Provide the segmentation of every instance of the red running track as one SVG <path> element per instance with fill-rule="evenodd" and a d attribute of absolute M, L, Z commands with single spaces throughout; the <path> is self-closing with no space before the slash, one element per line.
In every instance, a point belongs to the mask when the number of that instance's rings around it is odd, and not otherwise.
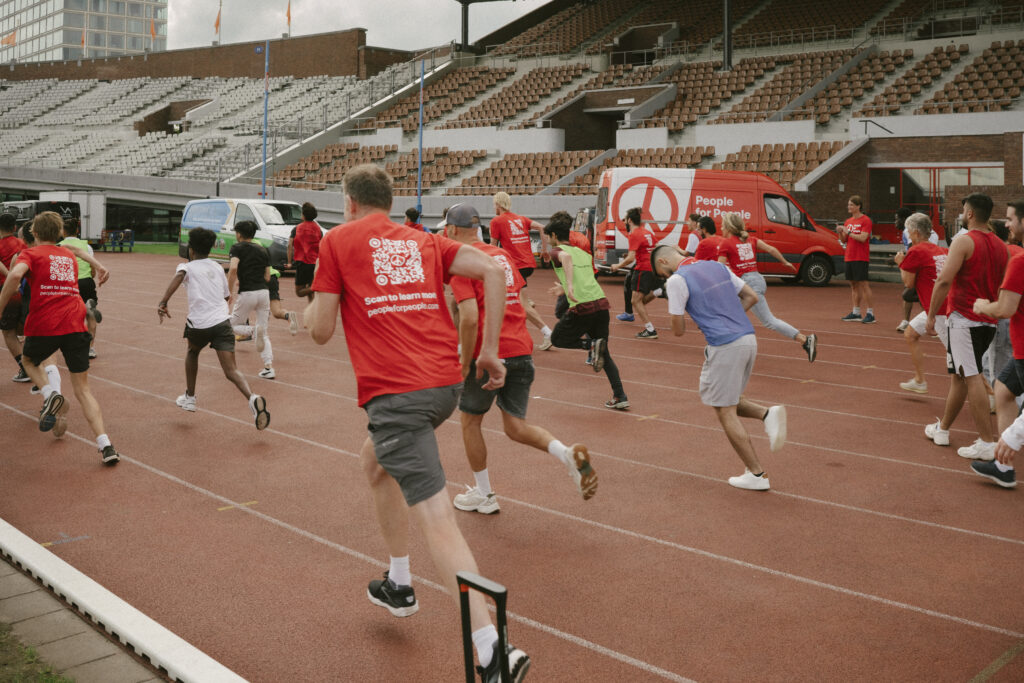
<path fill-rule="evenodd" d="M 734 490 L 724 480 L 743 469 L 696 390 L 704 340 L 697 333 L 670 337 L 664 301 L 651 306 L 661 339 L 636 340 L 636 324 L 613 323 L 612 350 L 634 408 L 626 414 L 599 407 L 610 395 L 606 379 L 585 367 L 581 351 L 538 352 L 530 418 L 566 442 L 587 442 L 601 479 L 597 497 L 584 503 L 552 457 L 512 443 L 501 434 L 498 416 L 487 416 L 491 477 L 503 507 L 500 515 L 457 514 L 484 574 L 510 587 L 511 639 L 533 658 L 530 681 L 917 680 L 1024 680 L 1024 599 L 1014 580 L 1024 561 L 1024 498 L 973 475 L 954 449 L 973 440 L 967 414 L 954 426 L 952 448 L 935 447 L 921 431 L 940 412 L 947 383 L 937 342 L 928 342 L 929 395 L 907 394 L 896 385 L 911 376 L 905 345 L 896 332 L 899 287 L 876 283 L 877 326 L 840 323 L 850 301 L 844 282 L 816 290 L 772 283 L 767 296 L 776 315 L 820 337 L 819 360 L 810 366 L 797 345 L 758 326 L 759 355 L 747 396 L 766 404 L 785 403 L 789 411 L 789 443 L 771 454 L 759 424 L 747 422 L 774 489 L 765 494 Z M 115 469 L 102 468 L 80 409 L 72 399 L 68 434 L 61 442 L 36 431 L 38 400 L 22 385 L 0 382 L 0 418 L 6 438 L 0 459 L 0 516 L 152 617 L 250 680 L 460 680 L 462 669 L 457 608 L 440 586 L 417 533 L 411 557 L 421 611 L 402 621 L 366 601 L 365 585 L 381 573 L 386 558 L 357 458 L 366 427 L 342 340 L 318 348 L 303 331 L 293 339 L 282 321 L 272 331 L 278 381 L 257 379 L 260 362 L 251 344 L 239 344 L 238 364 L 270 405 L 271 429 L 257 433 L 246 405 L 207 351 L 201 358 L 197 414 L 184 413 L 173 405 L 183 386 L 183 292 L 171 302 L 171 324 L 157 325 L 156 305 L 178 259 L 140 254 L 103 255 L 114 276 L 100 291 L 103 318 L 90 378 L 114 443 L 125 457 Z M 472 480 L 455 418 L 437 430 L 452 495 Z M 529 288 L 543 315 L 552 320 L 551 271 L 539 271 Z M 621 310 L 621 280 L 602 280 L 617 312 Z M 298 306 L 288 279 L 281 284 L 286 305 Z"/>

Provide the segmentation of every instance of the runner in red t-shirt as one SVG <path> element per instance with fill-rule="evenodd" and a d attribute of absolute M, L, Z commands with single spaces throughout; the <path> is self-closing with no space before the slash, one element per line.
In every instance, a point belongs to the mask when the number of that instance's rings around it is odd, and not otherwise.
<path fill-rule="evenodd" d="M 392 181 L 382 168 L 368 164 L 349 169 L 344 178 L 346 225 L 325 235 L 313 287 L 316 295 L 303 316 L 314 342 L 325 345 L 334 334 L 339 308 L 358 390 L 358 402 L 368 415 L 370 436 L 362 446 L 361 456 L 391 561 L 383 580 L 371 581 L 367 590 L 370 601 L 397 616 L 409 616 L 419 609 L 411 583 L 408 555 L 409 511 L 413 512 L 425 537 L 442 583 L 454 599 L 459 595 L 456 572 L 478 573 L 477 565 L 452 515 L 434 430 L 454 411 L 462 385 L 455 331 L 444 300 L 443 285 L 452 275 L 484 280 L 485 311 L 481 349 L 476 361 L 478 375 L 490 373 L 483 389 L 501 389 L 506 372 L 497 354 L 506 294 L 504 270 L 483 252 L 432 234 L 414 232 L 389 220 Z M 470 595 L 471 622 L 480 663 L 491 676 L 498 662 L 493 652 L 498 639 L 482 596 L 474 591 Z M 514 676 L 530 664 L 522 650 L 509 647 L 508 660 Z"/>
<path fill-rule="evenodd" d="M 777 260 L 787 265 L 796 273 L 797 269 L 774 247 L 766 242 L 758 240 L 747 233 L 743 219 L 739 214 L 730 212 L 722 214 L 723 240 L 719 247 L 719 261 L 725 265 L 738 277 L 751 287 L 758 296 L 758 300 L 750 309 L 765 327 L 787 338 L 797 341 L 807 355 L 810 363 L 815 360 L 817 339 L 815 334 L 806 335 L 788 323 L 775 317 L 768 305 L 766 297 L 767 286 L 764 278 L 757 270 L 757 252 L 761 251 L 769 254 Z"/>
<path fill-rule="evenodd" d="M 871 325 L 876 322 L 873 312 L 873 300 L 868 278 L 870 255 L 870 241 L 873 225 L 871 219 L 862 213 L 863 200 L 855 194 L 848 201 L 847 209 L 851 217 L 836 229 L 840 238 L 846 241 L 845 261 L 846 267 L 846 277 L 851 287 L 852 311 L 841 319 L 847 322 L 859 322 Z M 861 306 L 866 308 L 865 315 L 861 316 Z"/>
<path fill-rule="evenodd" d="M 315 222 L 318 212 L 313 204 L 307 202 L 302 205 L 301 209 L 304 220 L 294 228 L 288 246 L 288 261 L 295 267 L 295 292 L 299 298 L 305 297 L 312 301 L 313 295 L 312 285 L 316 263 L 318 258 L 320 242 L 323 234 L 319 224 Z"/>
<path fill-rule="evenodd" d="M 968 223 L 968 231 L 953 240 L 946 260 L 933 288 L 926 328 L 930 334 L 935 334 L 935 319 L 944 305 L 948 308 L 947 368 L 952 380 L 942 419 L 926 427 L 925 434 L 939 445 L 948 445 L 950 428 L 963 406 L 966 397 L 970 402 L 970 410 L 979 436 L 974 444 L 958 449 L 958 454 L 965 458 L 990 460 L 994 458 L 995 438 L 990 419 L 990 404 L 980 361 L 995 335 L 996 322 L 993 317 L 975 311 L 974 304 L 977 299 L 995 300 L 1005 272 L 1008 255 L 1006 244 L 991 232 L 988 223 L 993 207 L 991 197 L 975 192 L 964 199 L 964 215 Z"/>
<path fill-rule="evenodd" d="M 491 222 L 489 228 L 491 243 L 507 250 L 525 282 L 531 276 L 536 266 L 530 234 L 531 229 L 542 233 L 544 226 L 536 221 L 515 214 L 510 211 L 511 197 L 505 192 L 498 192 L 493 197 L 495 217 Z M 539 347 L 542 351 L 551 348 L 551 330 L 536 311 L 531 300 L 527 295 L 524 299 L 527 319 L 541 331 L 543 337 Z"/>
<path fill-rule="evenodd" d="M 483 284 L 479 281 L 459 276 L 451 278 L 450 284 L 459 309 L 459 330 L 462 372 L 465 379 L 459 405 L 464 444 L 476 485 L 454 498 L 454 506 L 461 510 L 492 514 L 499 511 L 499 504 L 491 488 L 487 466 L 487 451 L 481 428 L 483 418 L 496 400 L 501 413 L 505 433 L 512 440 L 552 454 L 567 468 L 584 500 L 593 496 L 597 487 L 597 476 L 590 464 L 587 447 L 580 443 L 566 446 L 545 429 L 526 422 L 527 405 L 535 371 L 532 359 L 533 342 L 526 328 L 522 289 L 525 283 L 515 267 L 509 254 L 500 248 L 477 241 L 476 231 L 479 220 L 476 210 L 467 203 L 449 209 L 445 234 L 455 241 L 473 246 L 494 258 L 505 270 L 506 306 L 500 334 L 498 355 L 503 361 L 507 372 L 504 387 L 488 391 L 482 388 L 483 379 L 476 377 L 475 362 L 481 343 L 480 326 L 485 312 Z"/>
<path fill-rule="evenodd" d="M 919 300 L 926 308 L 931 300 L 935 281 L 946 260 L 947 250 L 929 241 L 932 231 L 930 218 L 921 212 L 905 218 L 905 223 L 911 246 L 905 254 L 897 254 L 895 260 L 901 271 L 901 277 L 906 288 L 913 288 Z M 927 393 L 928 387 L 924 372 L 924 355 L 919 339 L 926 334 L 927 309 L 910 321 L 904 331 L 904 336 L 908 344 L 914 368 L 914 378 L 898 385 L 904 390 L 919 393 Z M 946 343 L 946 331 L 945 310 L 937 316 L 936 328 L 939 332 L 944 347 Z"/>
<path fill-rule="evenodd" d="M 707 260 L 716 261 L 719 257 L 719 248 L 724 238 L 716 234 L 716 227 L 712 218 L 703 215 L 698 221 L 699 232 L 701 239 L 696 249 L 694 256 L 695 260 Z"/>
<path fill-rule="evenodd" d="M 421 214 L 414 206 L 405 211 L 406 220 L 404 224 L 405 226 L 417 231 L 429 232 L 429 230 L 422 224 L 419 221 Z"/>
<path fill-rule="evenodd" d="M 21 364 L 22 344 L 18 337 L 18 328 L 22 321 L 21 297 L 16 291 L 7 306 L 0 310 L 0 332 L 8 349 L 18 366 L 18 373 L 12 377 L 12 381 L 19 382 L 31 381 Z M 13 215 L 3 212 L 0 216 L 0 288 L 2 286 L 17 254 L 27 248 L 26 244 L 15 235 L 16 220 Z"/>
<path fill-rule="evenodd" d="M 631 292 L 630 302 L 633 310 L 645 327 L 635 336 L 642 339 L 657 339 L 659 334 L 651 322 L 646 310 L 646 305 L 655 298 L 654 292 L 659 289 L 661 284 L 657 276 L 653 273 L 650 260 L 651 251 L 657 243 L 657 239 L 653 233 L 643 225 L 641 209 L 635 206 L 626 212 L 624 221 L 628 231 L 628 252 L 622 261 L 611 266 L 611 271 L 615 272 L 624 267 L 634 264 L 628 281 Z"/>
<path fill-rule="evenodd" d="M 67 405 L 65 399 L 47 378 L 41 364 L 57 351 L 61 351 L 71 377 L 75 394 L 96 437 L 96 442 L 104 465 L 115 465 L 120 458 L 104 431 L 102 416 L 99 406 L 89 389 L 88 380 L 90 338 L 85 323 L 86 309 L 78 291 L 78 267 L 75 253 L 55 244 L 62 238 L 63 222 L 55 212 L 42 212 L 34 218 L 32 230 L 35 237 L 35 246 L 20 253 L 0 292 L 0 310 L 4 310 L 24 276 L 29 278 L 31 305 L 26 321 L 22 363 L 28 375 L 41 389 L 44 401 L 39 420 L 39 431 L 53 431 L 58 438 L 65 432 Z M 99 263 L 93 260 L 98 285 L 106 280 L 108 273 Z"/>

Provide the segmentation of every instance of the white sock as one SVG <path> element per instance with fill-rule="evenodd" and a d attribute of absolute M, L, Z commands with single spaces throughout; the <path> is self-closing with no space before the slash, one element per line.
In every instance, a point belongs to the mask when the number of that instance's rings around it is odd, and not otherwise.
<path fill-rule="evenodd" d="M 106 433 L 100 435 L 96 438 L 96 442 L 99 450 L 111 445 L 111 442 Z"/>
<path fill-rule="evenodd" d="M 498 634 L 495 626 L 489 623 L 488 625 L 472 633 L 472 639 L 477 652 L 478 659 L 480 666 L 485 668 L 490 664 L 494 654 L 494 645 L 498 640 Z"/>
<path fill-rule="evenodd" d="M 657 288 L 650 293 L 656 297 L 660 297 L 663 293 L 663 289 L 661 288 Z"/>
<path fill-rule="evenodd" d="M 555 438 L 548 445 L 548 452 L 560 460 L 563 464 L 568 465 L 569 463 L 569 450 L 567 446 Z"/>
<path fill-rule="evenodd" d="M 411 585 L 411 576 L 409 555 L 402 557 L 390 557 L 389 578 L 394 583 L 399 586 L 407 586 Z"/>
<path fill-rule="evenodd" d="M 655 329 L 652 323 L 648 322 L 649 323 L 645 323 L 645 329 L 651 332 L 653 332 Z"/>
<path fill-rule="evenodd" d="M 491 486 L 489 480 L 489 474 L 486 468 L 478 472 L 473 472 L 474 475 L 476 486 L 480 493 L 486 496 L 492 492 Z"/>
<path fill-rule="evenodd" d="M 44 367 L 44 370 L 47 376 L 48 383 L 52 386 L 57 393 L 61 393 L 61 377 L 58 369 L 56 365 L 51 364 Z"/>
<path fill-rule="evenodd" d="M 1005 465 L 997 461 L 994 461 L 994 464 L 998 471 L 1005 473 L 1014 470 L 1013 466 L 1009 465 Z"/>
<path fill-rule="evenodd" d="M 547 325 L 544 325 L 541 329 L 543 336 L 548 337 L 551 335 L 552 331 Z"/>
<path fill-rule="evenodd" d="M 853 307 L 852 312 L 855 315 L 860 315 L 860 307 L 855 307 L 857 306 Z"/>
<path fill-rule="evenodd" d="M 49 384 L 45 384 L 41 389 L 41 393 L 44 399 L 48 399 L 51 394 L 56 393 L 55 389 Z"/>

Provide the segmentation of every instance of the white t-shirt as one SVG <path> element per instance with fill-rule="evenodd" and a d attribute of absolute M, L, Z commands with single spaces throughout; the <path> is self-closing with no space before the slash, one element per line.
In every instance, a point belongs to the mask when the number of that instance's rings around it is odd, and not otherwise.
<path fill-rule="evenodd" d="M 668 308 L 670 315 L 676 315 L 681 316 L 685 314 L 685 310 L 689 295 L 688 285 L 683 277 L 676 272 L 666 280 L 666 292 L 668 299 Z M 729 270 L 730 279 L 734 287 L 735 292 L 737 296 L 746 284 L 745 282 Z"/>
<path fill-rule="evenodd" d="M 699 245 L 700 239 L 695 232 L 689 233 L 685 251 L 691 255 L 695 254 L 696 250 Z"/>
<path fill-rule="evenodd" d="M 228 282 L 221 264 L 208 258 L 179 264 L 175 272 L 184 272 L 185 276 L 183 282 L 187 292 L 189 309 L 186 326 L 196 329 L 207 329 L 230 319 L 226 299 L 229 295 Z"/>

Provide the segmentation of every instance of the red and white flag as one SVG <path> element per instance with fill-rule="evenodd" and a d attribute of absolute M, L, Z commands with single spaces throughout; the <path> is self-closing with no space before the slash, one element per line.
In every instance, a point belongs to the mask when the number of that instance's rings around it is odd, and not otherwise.
<path fill-rule="evenodd" d="M 0 45 L 7 46 L 14 46 L 16 43 L 16 30 L 1 39 L 0 40 Z"/>

